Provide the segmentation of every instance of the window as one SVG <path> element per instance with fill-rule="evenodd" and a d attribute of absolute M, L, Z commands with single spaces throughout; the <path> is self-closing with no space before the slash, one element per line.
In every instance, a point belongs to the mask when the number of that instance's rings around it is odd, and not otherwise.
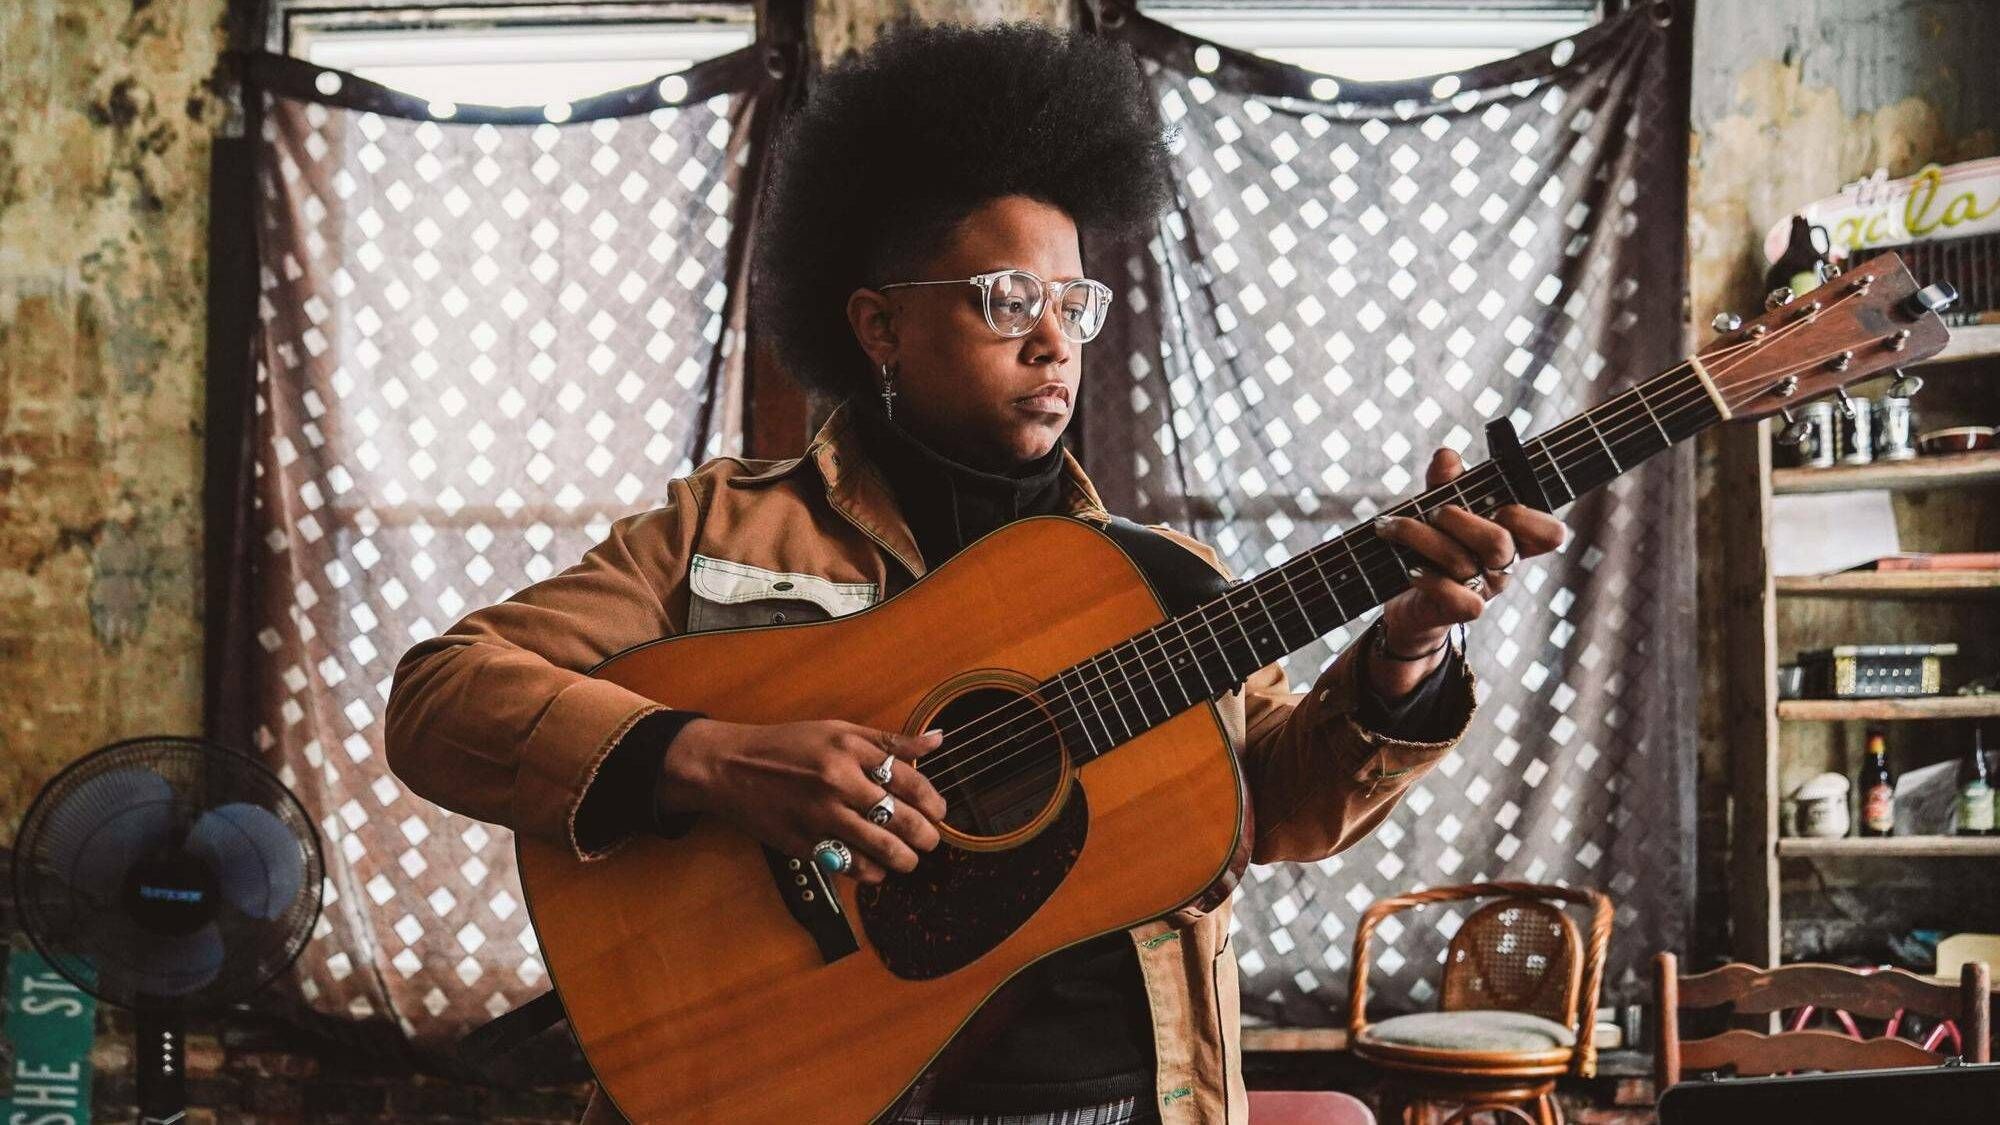
<path fill-rule="evenodd" d="M 1408 0 L 1403 3 L 1276 2 L 1230 3 L 1158 0 L 1141 5 L 1145 14 L 1189 33 L 1314 71 L 1360 81 L 1378 81 L 1457 71 L 1514 55 L 1526 49 L 1576 34 L 1595 22 L 1595 0 L 1520 0 L 1480 3 L 1476 0 L 1436 3 Z"/>
<path fill-rule="evenodd" d="M 756 32 L 750 4 L 607 4 L 510 7 L 501 11 L 423 9 L 319 10 L 300 4 L 287 6 L 275 24 L 284 52 L 322 66 L 345 71 L 434 102 L 497 105 L 539 105 L 573 100 L 646 81 L 752 44 Z"/>

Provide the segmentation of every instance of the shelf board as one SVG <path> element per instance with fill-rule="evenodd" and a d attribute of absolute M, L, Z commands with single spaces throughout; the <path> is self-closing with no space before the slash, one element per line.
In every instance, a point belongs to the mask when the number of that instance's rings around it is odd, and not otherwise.
<path fill-rule="evenodd" d="M 1782 838 L 1776 844 L 1780 857 L 1802 858 L 1817 857 L 1971 857 L 2000 856 L 2000 837 L 1939 836 L 1854 837 L 1840 838 Z"/>
<path fill-rule="evenodd" d="M 1822 576 L 1779 576 L 1774 579 L 1775 589 L 1779 595 L 1814 597 L 1878 598 L 1953 598 L 2000 594 L 2000 571 L 1911 570 L 1907 571 L 1854 571 Z"/>
<path fill-rule="evenodd" d="M 1827 468 L 1786 468 L 1771 470 L 1772 489 L 1775 494 L 1831 492 L 1876 489 L 1910 490 L 1989 482 L 2000 483 L 2000 450 L 1921 456 L 1913 460 L 1856 466 L 1838 466 Z"/>
<path fill-rule="evenodd" d="M 1783 720 L 1915 720 L 1972 718 L 2000 716 L 2000 693 L 1970 696 L 1893 697 L 1866 699 L 1802 699 L 1782 700 L 1777 703 L 1778 717 Z"/>
<path fill-rule="evenodd" d="M 1949 328 L 1950 337 L 1945 348 L 1936 355 L 1913 366 L 1923 366 L 1996 356 L 2000 356 L 2000 324 L 1972 324 Z"/>

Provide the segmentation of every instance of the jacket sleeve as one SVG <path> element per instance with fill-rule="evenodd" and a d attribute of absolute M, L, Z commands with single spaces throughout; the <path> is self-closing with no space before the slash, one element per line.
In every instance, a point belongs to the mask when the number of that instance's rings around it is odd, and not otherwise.
<path fill-rule="evenodd" d="M 496 604 L 469 614 L 441 635 L 415 644 L 398 664 L 387 708 L 385 746 L 389 766 L 413 792 L 456 812 L 567 846 L 583 859 L 609 854 L 619 836 L 577 832 L 577 812 L 608 756 L 643 718 L 662 710 L 660 703 L 586 673 L 605 658 L 633 645 L 681 632 L 687 617 L 686 572 L 693 548 L 701 507 L 688 480 L 674 480 L 665 507 L 617 521 L 606 538 L 575 565 Z"/>
<path fill-rule="evenodd" d="M 1241 755 L 1255 832 L 1251 862 L 1316 861 L 1351 846 L 1379 826 L 1411 784 L 1430 770 L 1463 736 L 1474 708 L 1475 678 L 1462 660 L 1448 662 L 1443 683 L 1418 689 L 1431 692 L 1421 724 L 1436 740 L 1413 741 L 1362 725 L 1362 715 L 1384 709 L 1366 707 L 1369 689 L 1363 680 L 1367 636 L 1347 648 L 1306 693 L 1290 693 L 1282 667 L 1274 663 L 1255 672 L 1244 684 L 1245 740 Z M 1168 529 L 1159 528 L 1226 573 L 1213 549 Z"/>
<path fill-rule="evenodd" d="M 1315 861 L 1349 847 L 1379 826 L 1410 786 L 1432 768 L 1464 735 L 1474 707 L 1475 676 L 1461 662 L 1439 690 L 1444 694 L 1433 712 L 1449 734 L 1435 741 L 1411 741 L 1365 727 L 1359 721 L 1365 639 L 1348 647 L 1305 693 L 1288 693 L 1284 671 L 1276 664 L 1261 669 L 1245 683 L 1246 746 L 1242 757 L 1256 826 L 1252 862 Z"/>

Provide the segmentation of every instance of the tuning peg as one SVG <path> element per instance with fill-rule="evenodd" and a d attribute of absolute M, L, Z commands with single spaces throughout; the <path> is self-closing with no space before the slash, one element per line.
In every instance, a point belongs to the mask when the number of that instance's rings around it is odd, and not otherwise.
<path fill-rule="evenodd" d="M 1735 313 L 1726 311 L 1716 314 L 1711 323 L 1714 330 L 1719 333 L 1725 333 L 1734 331 L 1742 325 L 1742 318 Z"/>
<path fill-rule="evenodd" d="M 1839 401 L 1839 408 L 1845 417 L 1851 421 L 1856 415 L 1857 408 L 1844 388 L 1837 388 L 1835 394 Z"/>
<path fill-rule="evenodd" d="M 1923 287 L 1912 294 L 1903 302 L 1903 310 L 1911 316 L 1920 316 L 1926 313 L 1940 313 L 1957 302 L 1959 294 L 1953 286 L 1943 281 Z"/>
<path fill-rule="evenodd" d="M 1797 375 L 1788 375 L 1776 383 L 1769 389 L 1768 393 L 1778 398 L 1788 398 L 1796 393 L 1799 382 Z"/>
<path fill-rule="evenodd" d="M 1888 389 L 1887 396 L 1897 398 L 1912 398 L 1922 387 L 1925 381 L 1920 377 L 1897 368 L 1895 377 Z"/>
<path fill-rule="evenodd" d="M 1765 306 L 1767 310 L 1773 310 L 1790 303 L 1796 298 L 1792 288 L 1781 286 L 1769 292 L 1765 300 Z"/>
<path fill-rule="evenodd" d="M 1795 420 L 1788 406 L 1780 411 L 1786 423 L 1775 439 L 1781 445 L 1792 448 L 1799 446 L 1811 432 L 1810 424 L 1802 420 Z"/>

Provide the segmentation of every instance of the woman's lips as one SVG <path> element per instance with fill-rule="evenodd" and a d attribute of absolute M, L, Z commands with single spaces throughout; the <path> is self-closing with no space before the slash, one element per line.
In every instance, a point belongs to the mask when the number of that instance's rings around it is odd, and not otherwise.
<path fill-rule="evenodd" d="M 1049 383 L 1037 388 L 1030 394 L 1014 400 L 1014 404 L 1021 409 L 1034 413 L 1059 415 L 1067 413 L 1071 404 L 1071 396 L 1068 387 L 1059 383 Z"/>

